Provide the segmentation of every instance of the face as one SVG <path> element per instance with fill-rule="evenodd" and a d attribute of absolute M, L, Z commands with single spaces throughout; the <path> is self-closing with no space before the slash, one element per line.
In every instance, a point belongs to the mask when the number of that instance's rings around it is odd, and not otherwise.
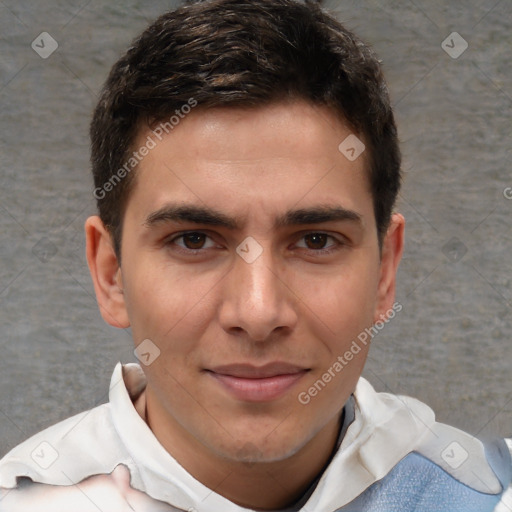
<path fill-rule="evenodd" d="M 368 345 L 359 344 L 359 351 L 348 360 L 344 356 L 359 335 L 393 304 L 394 278 L 400 250 L 396 234 L 386 239 L 380 255 L 364 153 L 351 162 L 337 148 L 352 133 L 329 109 L 298 102 L 251 109 L 194 110 L 160 141 L 148 130 L 140 133 L 136 148 L 152 136 L 157 144 L 138 165 L 136 182 L 127 204 L 122 235 L 122 266 L 116 275 L 123 295 L 113 315 L 119 325 L 130 325 L 136 346 L 145 340 L 146 364 L 148 412 L 170 432 L 184 433 L 212 453 L 231 460 L 277 461 L 289 457 L 307 445 L 327 425 L 338 420 L 342 407 L 354 389 L 366 359 Z M 395 217 L 390 229 L 397 231 Z"/>

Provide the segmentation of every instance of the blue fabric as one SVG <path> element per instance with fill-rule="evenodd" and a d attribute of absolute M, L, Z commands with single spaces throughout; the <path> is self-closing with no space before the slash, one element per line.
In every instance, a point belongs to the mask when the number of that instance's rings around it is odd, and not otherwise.
<path fill-rule="evenodd" d="M 346 512 L 492 512 L 500 500 L 501 495 L 483 494 L 461 483 L 430 460 L 418 454 L 413 452 L 400 461 L 386 477 L 372 485 L 355 500 L 338 510 Z"/>
<path fill-rule="evenodd" d="M 510 484 L 512 480 L 512 456 L 504 439 L 495 439 L 488 441 L 484 441 L 486 455 L 488 462 L 504 488 L 507 488 Z"/>

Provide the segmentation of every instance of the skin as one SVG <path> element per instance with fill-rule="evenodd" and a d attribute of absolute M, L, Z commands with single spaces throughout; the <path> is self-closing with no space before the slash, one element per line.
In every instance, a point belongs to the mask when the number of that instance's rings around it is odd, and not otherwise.
<path fill-rule="evenodd" d="M 394 213 L 380 251 L 364 154 L 351 163 L 337 148 L 352 131 L 327 107 L 313 106 L 300 100 L 251 109 L 231 108 L 193 111 L 144 158 L 137 170 L 137 179 L 128 201 L 123 226 L 120 267 L 108 232 L 96 215 L 86 221 L 87 255 L 100 309 L 107 323 L 124 328 L 131 326 L 135 345 L 149 338 L 161 352 L 149 366 L 142 365 L 148 380 L 145 396 L 147 423 L 166 450 L 199 481 L 237 504 L 261 510 L 281 508 L 296 502 L 329 461 L 336 441 L 343 406 L 355 388 L 369 349 L 363 348 L 306 406 L 297 397 L 313 385 L 362 332 L 390 310 L 394 302 L 396 272 L 403 248 L 404 218 Z M 224 364 L 247 363 L 257 367 L 276 361 L 289 363 L 305 370 L 297 381 L 277 399 L 260 402 L 237 399 L 208 370 Z M 171 220 L 147 221 L 166 205 L 178 203 L 213 209 L 237 222 L 237 227 Z M 326 207 L 340 207 L 355 214 L 358 220 L 347 219 L 276 225 L 276 220 L 290 210 Z M 256 260 L 248 264 L 235 250 L 250 235 L 263 250 Z M 152 133 L 149 129 L 141 131 L 136 147 Z M 180 238 L 184 231 L 204 233 Z"/>

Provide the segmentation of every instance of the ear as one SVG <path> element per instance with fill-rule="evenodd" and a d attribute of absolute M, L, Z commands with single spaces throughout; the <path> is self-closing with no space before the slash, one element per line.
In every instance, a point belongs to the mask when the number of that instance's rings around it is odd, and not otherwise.
<path fill-rule="evenodd" d="M 89 268 L 94 285 L 97 301 L 103 319 L 112 326 L 120 328 L 126 328 L 130 326 L 123 290 L 121 270 L 114 248 L 110 233 L 97 215 L 88 218 L 85 224 L 86 242 L 86 255 Z"/>
<path fill-rule="evenodd" d="M 377 302 L 374 317 L 374 322 L 381 320 L 387 316 L 386 312 L 392 309 L 395 300 L 396 280 L 397 269 L 403 253 L 404 239 L 405 219 L 400 213 L 393 214 L 386 234 L 382 243 L 380 273 L 378 288 Z"/>

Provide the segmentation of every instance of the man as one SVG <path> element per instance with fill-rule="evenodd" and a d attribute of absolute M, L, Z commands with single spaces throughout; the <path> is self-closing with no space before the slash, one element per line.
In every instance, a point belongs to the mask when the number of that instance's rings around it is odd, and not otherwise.
<path fill-rule="evenodd" d="M 395 299 L 395 278 L 403 247 L 404 218 L 392 210 L 400 184 L 400 157 L 394 120 L 378 62 L 370 49 L 314 4 L 283 0 L 215 0 L 186 6 L 157 19 L 114 66 L 104 88 L 91 125 L 92 160 L 99 214 L 86 222 L 87 256 L 102 317 L 112 326 L 131 329 L 140 365 L 117 365 L 112 377 L 109 403 L 55 425 L 14 449 L 0 463 L 0 510 L 209 511 L 277 510 L 321 512 L 350 511 L 506 511 L 512 463 L 505 440 L 482 442 L 461 431 L 436 422 L 432 410 L 414 399 L 376 392 L 361 375 L 372 336 L 402 309 Z"/>

